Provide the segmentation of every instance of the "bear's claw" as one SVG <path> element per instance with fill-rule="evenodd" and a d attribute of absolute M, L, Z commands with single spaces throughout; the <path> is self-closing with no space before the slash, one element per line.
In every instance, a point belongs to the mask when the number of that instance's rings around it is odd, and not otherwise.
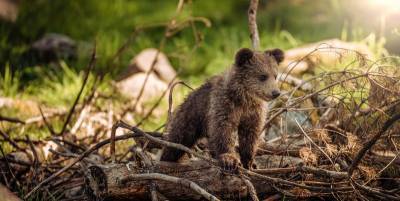
<path fill-rule="evenodd" d="M 220 165 L 224 170 L 232 172 L 236 172 L 239 166 L 243 166 L 242 165 L 240 161 L 237 157 L 232 154 L 228 153 L 224 154 L 219 155 L 219 159 Z"/>

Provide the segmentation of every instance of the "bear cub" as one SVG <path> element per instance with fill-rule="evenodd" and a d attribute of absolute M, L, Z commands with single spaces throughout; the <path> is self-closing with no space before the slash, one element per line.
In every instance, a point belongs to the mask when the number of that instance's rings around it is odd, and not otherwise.
<path fill-rule="evenodd" d="M 219 160 L 221 165 L 228 169 L 235 169 L 240 165 L 247 169 L 251 168 L 257 147 L 258 140 L 266 119 L 266 102 L 276 98 L 281 94 L 276 82 L 278 64 L 284 59 L 284 54 L 282 50 L 278 49 L 268 50 L 263 52 L 253 51 L 247 48 L 242 48 L 236 54 L 234 63 L 230 69 L 224 73 L 211 78 L 199 88 L 192 92 L 186 99 L 177 109 L 168 123 L 167 130 L 167 140 L 171 142 L 182 144 L 188 147 L 193 147 L 199 138 L 208 137 L 208 146 L 213 157 Z M 184 152 L 170 147 L 166 147 L 161 156 L 161 161 L 177 161 L 183 156 Z M 235 152 L 235 141 L 238 136 L 240 161 Z"/>

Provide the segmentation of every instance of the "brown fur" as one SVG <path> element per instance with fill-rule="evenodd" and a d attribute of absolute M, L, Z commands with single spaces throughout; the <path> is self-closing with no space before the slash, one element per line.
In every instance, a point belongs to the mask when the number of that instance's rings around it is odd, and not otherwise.
<path fill-rule="evenodd" d="M 241 164 L 246 168 L 251 167 L 257 146 L 257 142 L 266 118 L 266 102 L 279 96 L 279 90 L 276 83 L 277 66 L 283 59 L 283 52 L 278 49 L 271 50 L 263 52 L 254 52 L 246 48 L 242 48 L 236 55 L 235 62 L 230 70 L 221 75 L 215 76 L 210 79 L 199 88 L 190 94 L 181 106 L 177 109 L 168 125 L 168 140 L 172 142 L 179 143 L 189 147 L 193 146 L 200 137 L 208 137 L 209 147 L 213 157 L 219 159 L 224 166 L 234 168 L 240 164 L 239 160 L 236 156 L 234 147 L 237 135 L 239 140 L 239 152 Z M 171 148 L 166 148 L 161 156 L 161 160 L 166 161 L 177 161 L 183 156 L 184 152 Z"/>

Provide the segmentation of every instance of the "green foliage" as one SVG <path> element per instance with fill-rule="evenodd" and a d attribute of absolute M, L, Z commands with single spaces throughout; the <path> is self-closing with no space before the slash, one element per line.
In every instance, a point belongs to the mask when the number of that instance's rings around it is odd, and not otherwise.
<path fill-rule="evenodd" d="M 158 28 L 147 30 L 136 39 L 117 63 L 116 68 L 110 69 L 108 60 L 124 42 L 135 28 L 140 26 L 164 23 L 174 15 L 177 1 L 156 0 L 151 2 L 123 0 L 116 1 L 104 0 L 100 1 L 94 0 L 77 1 L 61 0 L 56 1 L 38 0 L 22 1 L 19 15 L 16 24 L 0 23 L 1 46 L 0 57 L 0 64 L 9 61 L 21 70 L 24 63 L 18 58 L 23 58 L 23 53 L 29 49 L 29 44 L 44 34 L 50 32 L 63 33 L 80 42 L 78 46 L 87 46 L 87 43 L 92 44 L 96 39 L 99 55 L 99 70 L 106 71 L 114 75 L 118 74 L 128 63 L 131 57 L 142 49 L 149 47 L 157 47 L 164 28 Z M 182 67 L 184 76 L 196 74 L 204 72 L 208 61 L 216 55 L 223 54 L 232 55 L 233 48 L 243 45 L 249 46 L 247 19 L 246 13 L 248 4 L 247 0 L 232 1 L 228 0 L 218 1 L 193 1 L 184 7 L 183 12 L 177 18 L 179 22 L 191 16 L 202 16 L 211 20 L 212 26 L 209 30 L 200 25 L 195 26 L 203 36 L 204 40 L 201 46 L 193 51 L 191 47 L 195 45 L 193 33 L 189 28 L 168 42 L 165 49 L 167 53 L 171 57 L 176 68 Z M 326 29 L 318 29 L 319 25 L 329 21 L 318 22 L 317 27 L 314 21 L 305 21 L 310 17 L 330 10 L 330 6 L 320 3 L 305 3 L 298 7 L 285 0 L 283 1 L 260 2 L 259 20 L 260 34 L 275 32 L 283 34 L 294 45 L 297 37 L 314 39 L 328 37 L 325 33 Z M 77 62 L 69 64 L 81 70 L 89 54 L 81 51 Z M 224 49 L 229 49 L 230 52 L 220 52 L 222 44 Z M 223 38 L 229 34 L 238 36 Z M 174 57 L 174 55 L 183 55 L 187 58 L 179 57 Z M 316 14 L 310 10 L 321 10 Z M 299 14 L 306 17 L 298 18 Z M 336 35 L 331 31 L 329 35 Z M 88 48 L 79 48 L 84 51 Z M 290 34 L 295 32 L 294 37 Z M 329 17 L 331 12 L 327 12 Z"/>
<path fill-rule="evenodd" d="M 16 72 L 13 73 L 10 68 L 10 64 L 8 63 L 7 63 L 3 74 L 0 73 L 0 96 L 4 96 L 13 97 L 17 96 L 20 85 L 20 73 L 16 71 Z"/>
<path fill-rule="evenodd" d="M 387 50 L 385 49 L 386 39 L 387 38 L 381 37 L 378 38 L 374 33 L 372 33 L 366 37 L 363 41 L 374 54 L 375 55 L 379 57 L 384 56 L 388 56 L 389 54 Z"/>
<path fill-rule="evenodd" d="M 30 96 L 35 99 L 44 104 L 51 106 L 66 106 L 72 104 L 76 97 L 82 85 L 83 81 L 83 71 L 77 72 L 66 64 L 65 62 L 61 61 L 59 64 L 60 71 L 56 70 L 48 71 L 41 71 L 44 75 L 40 81 L 36 81 L 29 85 L 29 87 L 25 90 L 26 96 Z M 88 82 L 85 88 L 81 97 L 85 97 L 85 95 L 89 89 L 95 77 L 91 74 L 89 76 Z"/>

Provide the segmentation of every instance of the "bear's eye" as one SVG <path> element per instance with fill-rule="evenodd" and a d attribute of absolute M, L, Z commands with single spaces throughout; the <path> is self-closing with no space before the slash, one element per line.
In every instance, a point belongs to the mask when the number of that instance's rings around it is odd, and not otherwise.
<path fill-rule="evenodd" d="M 266 75 L 260 75 L 259 78 L 259 80 L 263 82 L 267 80 L 268 78 L 268 76 Z"/>

